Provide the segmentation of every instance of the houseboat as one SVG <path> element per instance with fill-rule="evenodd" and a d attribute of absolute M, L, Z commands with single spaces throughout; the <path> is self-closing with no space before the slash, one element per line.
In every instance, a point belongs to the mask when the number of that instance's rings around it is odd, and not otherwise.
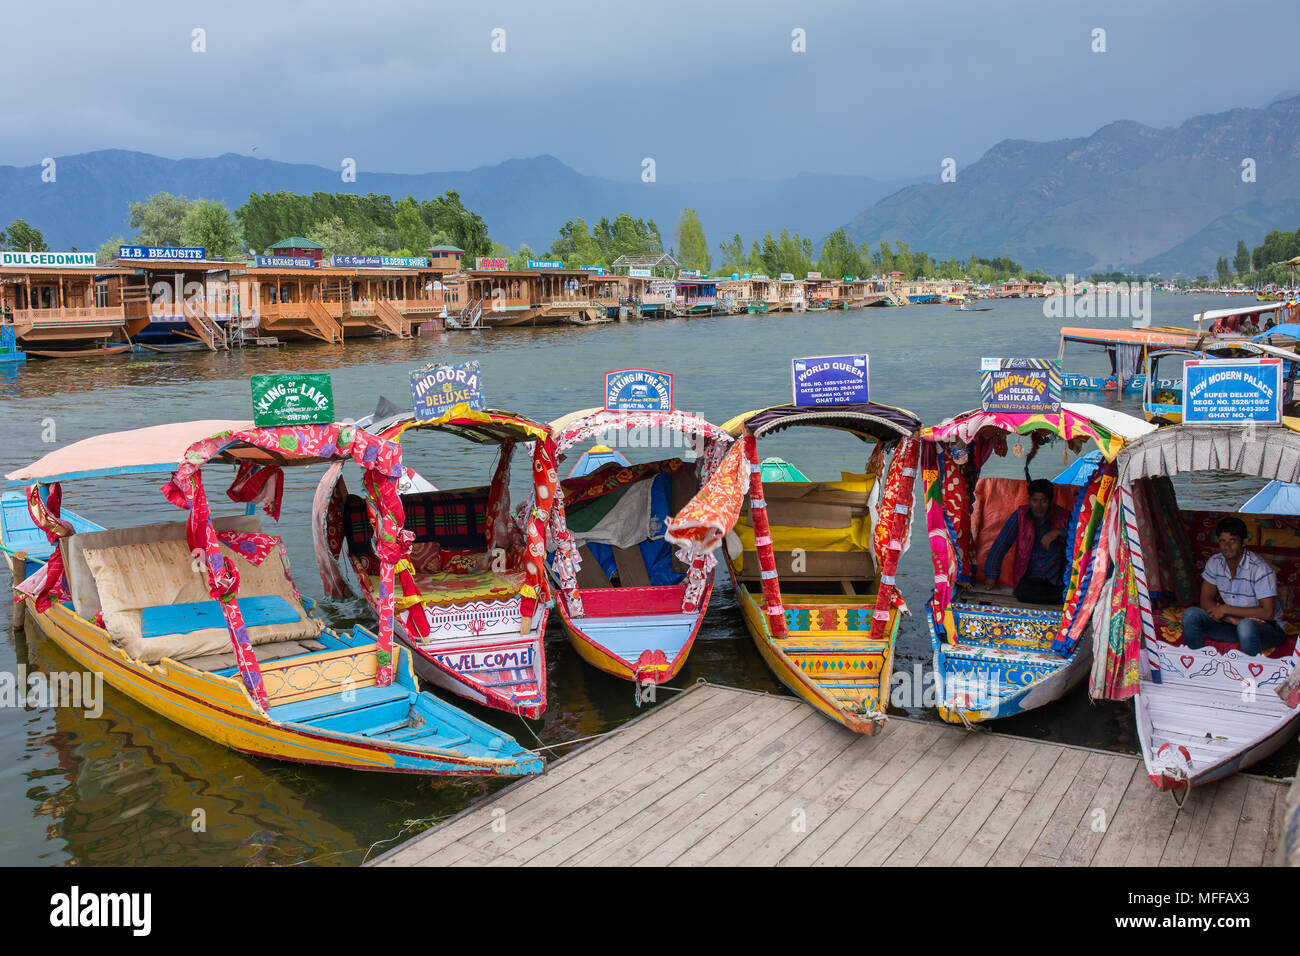
<path fill-rule="evenodd" d="M 52 357 L 131 352 L 127 316 L 123 303 L 123 281 L 132 270 L 95 265 L 95 253 L 47 252 L 0 252 L 0 325 L 12 330 L 15 342 L 30 356 Z"/>
<path fill-rule="evenodd" d="M 674 302 L 671 312 L 677 316 L 713 315 L 718 308 L 718 281 L 707 277 L 686 275 L 676 280 Z"/>
<path fill-rule="evenodd" d="M 122 281 L 122 298 L 127 320 L 127 332 L 133 342 L 146 349 L 163 350 L 188 349 L 218 351 L 229 347 L 232 333 L 242 327 L 238 323 L 241 308 L 250 302 L 249 280 L 244 279 L 243 295 L 232 275 L 244 271 L 245 263 L 208 258 L 204 248 L 121 246 L 115 265 L 132 271 Z"/>

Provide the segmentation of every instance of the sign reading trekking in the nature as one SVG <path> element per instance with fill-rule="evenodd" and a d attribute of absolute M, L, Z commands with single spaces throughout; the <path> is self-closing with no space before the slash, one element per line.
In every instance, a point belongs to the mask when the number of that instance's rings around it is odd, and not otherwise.
<path fill-rule="evenodd" d="M 1059 413 L 1061 408 L 1062 377 L 1059 363 L 1041 359 L 1017 358 L 983 358 L 981 362 L 980 381 L 982 411 L 1017 414 L 1036 414 Z"/>
<path fill-rule="evenodd" d="M 616 371 L 610 371 L 605 374 L 605 408 L 609 410 L 644 411 L 673 411 L 673 375 L 648 369 L 625 369 Z"/>
<path fill-rule="evenodd" d="M 478 361 L 453 365 L 430 365 L 410 373 L 413 409 L 417 419 L 426 421 L 442 417 L 455 405 L 465 404 L 472 410 L 482 410 L 486 407 L 482 388 L 480 366 Z"/>
<path fill-rule="evenodd" d="M 255 426 L 260 427 L 291 425 L 326 424 L 335 421 L 331 379 L 329 373 L 301 373 L 255 375 L 251 377 L 251 385 Z"/>
<path fill-rule="evenodd" d="M 1184 366 L 1183 423 L 1188 424 L 1222 424 L 1226 425 L 1277 424 L 1281 421 L 1282 361 L 1276 357 L 1240 360 L 1187 360 Z"/>
<path fill-rule="evenodd" d="M 864 354 L 799 358 L 792 360 L 793 403 L 798 406 L 815 406 L 839 404 L 865 403 L 869 401 L 868 372 L 868 356 Z"/>

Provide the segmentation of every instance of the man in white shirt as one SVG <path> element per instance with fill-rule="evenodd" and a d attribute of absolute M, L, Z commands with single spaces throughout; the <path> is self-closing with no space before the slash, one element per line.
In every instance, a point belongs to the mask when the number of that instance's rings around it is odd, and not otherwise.
<path fill-rule="evenodd" d="M 1228 515 L 1214 527 L 1220 553 L 1209 558 L 1204 568 L 1199 607 L 1186 608 L 1182 618 L 1183 639 L 1187 647 L 1195 649 L 1203 647 L 1206 639 L 1238 644 L 1244 654 L 1257 655 L 1276 647 L 1285 639 L 1281 609 L 1277 597 L 1276 571 L 1268 562 L 1244 548 L 1246 528 L 1241 519 Z"/>

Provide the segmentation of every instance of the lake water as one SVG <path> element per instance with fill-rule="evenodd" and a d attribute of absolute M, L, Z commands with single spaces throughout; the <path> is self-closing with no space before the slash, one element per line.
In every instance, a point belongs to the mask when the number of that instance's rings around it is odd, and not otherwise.
<path fill-rule="evenodd" d="M 789 401 L 791 357 L 869 352 L 872 397 L 934 423 L 978 405 L 978 366 L 982 355 L 1056 357 L 1060 325 L 1128 326 L 1128 319 L 1061 320 L 1045 316 L 1043 300 L 1007 300 L 989 312 L 965 313 L 944 306 L 638 322 L 600 327 L 448 333 L 408 341 L 355 339 L 343 347 L 306 344 L 233 353 L 37 362 L 0 381 L 0 475 L 61 445 L 100 432 L 196 418 L 249 418 L 249 375 L 277 371 L 329 371 L 339 416 L 358 417 L 372 410 L 380 394 L 406 406 L 409 369 L 433 361 L 480 361 L 489 404 L 545 420 L 602 403 L 602 372 L 633 365 L 675 372 L 676 404 L 719 423 L 742 411 Z M 92 720 L 73 710 L 0 708 L 0 862 L 8 864 L 197 864 L 226 865 L 357 864 L 372 845 L 421 828 L 503 783 L 437 780 L 298 766 L 242 756 L 188 733 L 106 687 L 103 716 Z M 547 646 L 550 699 L 543 720 L 532 722 L 463 705 L 525 743 L 554 743 L 603 732 L 638 714 L 632 685 L 587 667 L 571 649 L 553 617 Z M 675 687 L 701 680 L 784 694 L 748 638 L 729 583 L 720 581 L 696 646 Z M 1063 701 L 995 725 L 997 731 L 1129 752 L 1138 750 L 1131 705 L 1091 701 L 1081 687 Z M 184 518 L 159 495 L 157 477 L 67 483 L 64 505 L 110 528 Z M 453 440 L 419 436 L 405 446 L 406 461 L 441 488 L 487 483 L 493 453 Z M 781 433 L 760 445 L 762 456 L 781 455 L 816 480 L 863 468 L 862 445 L 847 436 Z M 321 599 L 308 528 L 311 494 L 321 469 L 289 470 L 280 526 L 303 593 Z M 0 616 L 0 671 L 76 669 L 53 643 L 10 632 L 8 613 Z M 920 525 L 900 572 L 900 586 L 913 611 L 921 614 L 932 587 L 928 553 Z M 1184 507 L 1237 505 L 1263 483 L 1235 479 L 1196 482 L 1179 491 Z M 1223 308 L 1243 300 L 1155 294 L 1153 324 L 1187 325 L 1201 308 Z M 901 627 L 895 671 L 929 670 L 930 651 L 924 619 L 915 612 Z M 319 604 L 327 622 L 345 626 L 371 617 L 360 598 Z M 1064 465 L 1059 444 L 1043 450 L 1033 464 L 1034 476 L 1051 477 Z M 1278 776 L 1293 774 L 1300 748 L 1293 744 L 1260 769 Z M 1138 401 L 1076 394 L 1071 397 L 1141 414 Z M 1016 475 L 1024 462 L 1008 456 L 985 473 Z M 1096 353 L 1066 368 L 1101 373 L 1105 361 Z M 936 719 L 917 707 L 908 714 Z"/>

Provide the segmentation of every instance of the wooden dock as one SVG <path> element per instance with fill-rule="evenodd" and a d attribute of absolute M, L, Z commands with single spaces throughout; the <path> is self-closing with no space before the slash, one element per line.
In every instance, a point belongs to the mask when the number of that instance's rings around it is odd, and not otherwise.
<path fill-rule="evenodd" d="M 702 684 L 550 765 L 544 775 L 519 782 L 378 857 L 370 865 L 421 866 L 472 865 L 1136 865 L 1257 866 L 1274 862 L 1287 804 L 1287 785 L 1242 773 L 1193 792 L 1180 812 L 1170 795 L 1155 790 L 1136 757 L 915 720 L 893 719 L 878 737 L 857 737 L 796 699 Z"/>

